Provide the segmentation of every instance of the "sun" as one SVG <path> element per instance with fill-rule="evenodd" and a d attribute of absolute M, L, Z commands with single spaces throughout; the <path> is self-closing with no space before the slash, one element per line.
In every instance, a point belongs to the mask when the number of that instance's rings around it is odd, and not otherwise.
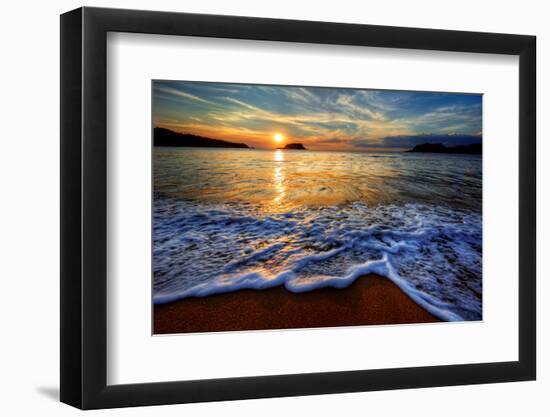
<path fill-rule="evenodd" d="M 274 141 L 278 143 L 281 143 L 283 140 L 283 135 L 279 133 L 276 133 L 274 136 Z"/>

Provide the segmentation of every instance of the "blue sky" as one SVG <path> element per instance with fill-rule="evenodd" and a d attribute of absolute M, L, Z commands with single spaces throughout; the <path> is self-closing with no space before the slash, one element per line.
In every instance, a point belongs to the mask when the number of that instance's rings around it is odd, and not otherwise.
<path fill-rule="evenodd" d="M 273 139 L 278 135 L 284 143 L 301 142 L 309 149 L 332 150 L 406 149 L 419 143 L 440 142 L 450 145 L 479 142 L 481 138 L 482 122 L 482 95 L 331 88 L 213 83 L 174 81 L 153 81 L 153 122 L 155 126 L 164 127 L 175 131 L 244 143 L 257 148 L 273 148 L 279 146 Z"/>

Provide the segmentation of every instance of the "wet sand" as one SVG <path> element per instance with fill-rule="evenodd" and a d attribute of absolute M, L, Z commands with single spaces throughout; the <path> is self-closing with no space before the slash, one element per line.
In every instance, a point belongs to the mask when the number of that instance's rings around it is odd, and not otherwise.
<path fill-rule="evenodd" d="M 282 286 L 261 290 L 245 290 L 202 297 L 190 298 L 167 304 L 154 306 L 154 334 L 188 333 L 250 330 L 330 327 L 362 325 L 421 323 L 437 322 L 441 321 L 411 300 L 403 291 L 388 279 L 374 274 L 359 277 L 351 286 L 342 289 L 324 288 L 304 293 L 291 293 Z"/>

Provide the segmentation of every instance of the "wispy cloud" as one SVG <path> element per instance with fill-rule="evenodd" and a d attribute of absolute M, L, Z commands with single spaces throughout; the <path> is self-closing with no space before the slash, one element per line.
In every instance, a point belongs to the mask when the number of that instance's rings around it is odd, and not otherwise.
<path fill-rule="evenodd" d="M 156 91 L 163 93 L 180 97 L 187 99 L 198 101 L 204 103 L 211 104 L 215 104 L 214 102 L 205 99 L 177 89 L 171 88 L 159 87 Z"/>
<path fill-rule="evenodd" d="M 272 137 L 275 132 L 280 132 L 289 140 L 300 140 L 313 149 L 356 149 L 385 147 L 394 148 L 399 140 L 390 138 L 402 138 L 400 143 L 405 143 L 404 138 L 420 137 L 419 135 L 474 135 L 481 132 L 481 96 L 441 93 L 423 93 L 329 88 L 276 86 L 189 82 L 155 81 L 154 87 L 155 97 L 153 112 L 154 123 L 171 129 L 225 139 L 245 141 L 255 147 L 274 147 Z"/>

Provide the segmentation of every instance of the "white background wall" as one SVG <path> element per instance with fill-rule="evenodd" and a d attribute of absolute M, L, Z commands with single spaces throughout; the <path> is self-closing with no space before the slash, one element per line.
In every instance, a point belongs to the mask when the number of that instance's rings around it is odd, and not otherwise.
<path fill-rule="evenodd" d="M 0 347 L 0 409 L 4 415 L 75 415 L 78 411 L 57 402 L 58 390 L 59 220 L 59 14 L 82 5 L 78 0 L 62 0 L 55 2 L 4 2 L 0 19 L 1 37 L 0 118 L 2 125 L 0 156 L 0 289 L 2 296 L 0 303 L 1 342 Z M 100 411 L 94 415 L 198 415 L 317 415 L 321 416 L 378 414 L 415 416 L 516 415 L 543 416 L 550 412 L 550 367 L 548 359 L 550 328 L 546 322 L 550 314 L 549 264 L 545 261 L 550 249 L 550 221 L 540 213 L 550 210 L 550 193 L 547 186 L 550 173 L 550 165 L 542 166 L 550 157 L 550 148 L 543 140 L 548 134 L 549 124 L 543 117 L 550 96 L 548 75 L 550 31 L 544 1 L 496 1 L 462 0 L 458 2 L 397 0 L 384 2 L 341 0 L 335 2 L 305 1 L 209 0 L 193 1 L 157 0 L 87 1 L 85 5 L 206 13 L 242 15 L 448 29 L 535 34 L 538 38 L 539 237 L 538 264 L 539 361 L 537 382 L 520 383 L 276 399 Z"/>

